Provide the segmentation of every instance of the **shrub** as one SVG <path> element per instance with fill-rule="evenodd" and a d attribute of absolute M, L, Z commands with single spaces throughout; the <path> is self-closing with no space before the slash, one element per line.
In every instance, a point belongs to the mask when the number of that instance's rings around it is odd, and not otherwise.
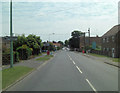
<path fill-rule="evenodd" d="M 2 65 L 6 65 L 10 64 L 10 52 L 6 53 L 2 53 Z M 19 53 L 17 52 L 13 52 L 13 63 L 19 62 Z"/>
<path fill-rule="evenodd" d="M 21 45 L 23 46 L 19 47 L 16 49 L 19 54 L 19 58 L 23 60 L 27 60 L 32 54 L 32 49 L 30 48 L 26 45 Z"/>

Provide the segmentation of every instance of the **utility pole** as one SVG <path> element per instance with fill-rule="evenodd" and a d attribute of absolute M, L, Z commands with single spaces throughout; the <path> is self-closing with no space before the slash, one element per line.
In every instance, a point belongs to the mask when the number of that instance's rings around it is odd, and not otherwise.
<path fill-rule="evenodd" d="M 89 47 L 90 45 L 90 28 L 88 29 L 89 39 Z"/>
<path fill-rule="evenodd" d="M 84 52 L 86 49 L 85 38 L 85 31 L 84 34 Z"/>
<path fill-rule="evenodd" d="M 12 0 L 10 2 L 10 66 L 12 69 L 13 65 L 13 39 L 12 26 Z"/>

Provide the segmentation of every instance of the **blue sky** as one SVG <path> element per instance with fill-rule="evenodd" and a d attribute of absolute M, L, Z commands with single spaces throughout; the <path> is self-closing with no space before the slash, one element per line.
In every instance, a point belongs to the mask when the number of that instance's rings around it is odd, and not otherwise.
<path fill-rule="evenodd" d="M 15 35 L 19 35 L 24 33 L 25 35 L 32 34 L 40 35 L 42 40 L 44 41 L 49 40 L 49 36 L 50 36 L 50 40 L 61 40 L 63 41 L 71 37 L 70 36 L 70 35 L 73 30 L 79 30 L 84 32 L 87 31 L 88 28 L 91 28 L 91 36 L 93 36 L 97 35 L 101 36 L 106 32 L 113 26 L 118 24 L 118 4 L 116 1 L 115 3 L 111 2 L 107 3 L 108 2 L 14 2 L 13 5 L 13 33 L 15 33 Z M 2 2 L 2 35 L 9 35 L 9 3 L 7 2 Z M 53 36 L 52 33 L 55 33 Z"/>

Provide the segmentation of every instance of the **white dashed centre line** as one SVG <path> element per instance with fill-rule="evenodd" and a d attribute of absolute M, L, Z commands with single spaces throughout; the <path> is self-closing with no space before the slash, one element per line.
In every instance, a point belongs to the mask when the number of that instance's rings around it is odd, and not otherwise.
<path fill-rule="evenodd" d="M 81 74 L 82 72 L 78 66 L 76 66 L 76 67 Z"/>
<path fill-rule="evenodd" d="M 74 66 L 75 64 L 75 62 L 73 61 Z"/>
<path fill-rule="evenodd" d="M 90 86 L 95 92 L 96 93 L 97 93 L 96 89 L 95 89 L 88 79 L 86 79 L 86 80 Z"/>

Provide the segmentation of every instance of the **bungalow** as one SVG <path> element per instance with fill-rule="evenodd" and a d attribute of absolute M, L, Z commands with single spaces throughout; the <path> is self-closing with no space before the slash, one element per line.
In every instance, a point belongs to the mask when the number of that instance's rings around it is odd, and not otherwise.
<path fill-rule="evenodd" d="M 120 53 L 120 36 L 119 38 L 120 34 L 120 25 L 117 25 L 113 27 L 107 32 L 102 36 L 102 50 L 103 54 L 104 54 L 111 57 L 115 58 L 116 57 L 120 57 L 119 55 Z"/>

